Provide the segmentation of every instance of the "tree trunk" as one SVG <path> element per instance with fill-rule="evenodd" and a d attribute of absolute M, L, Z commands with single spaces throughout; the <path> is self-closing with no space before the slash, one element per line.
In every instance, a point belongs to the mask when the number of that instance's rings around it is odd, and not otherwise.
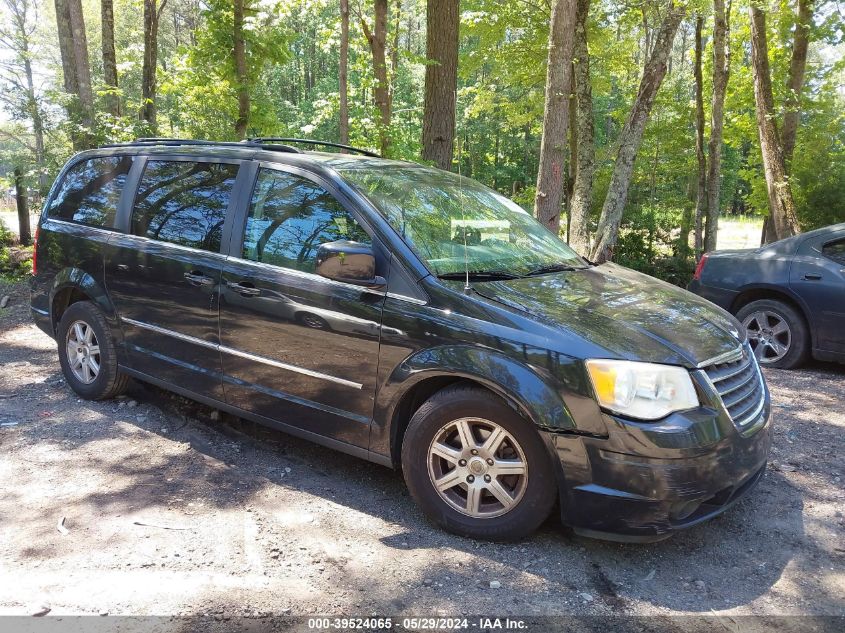
<path fill-rule="evenodd" d="M 93 97 L 84 21 L 80 0 L 55 0 L 57 20 L 57 30 L 63 73 L 64 88 L 66 93 L 75 97 L 66 107 L 68 118 L 72 124 L 71 139 L 74 149 L 78 151 L 90 148 L 93 144 Z"/>
<path fill-rule="evenodd" d="M 31 235 L 27 188 L 24 183 L 24 179 L 22 170 L 18 165 L 14 169 L 14 179 L 19 228 L 20 245 L 25 246 L 31 245 L 32 240 Z"/>
<path fill-rule="evenodd" d="M 31 62 L 28 57 L 25 62 L 25 69 L 27 84 L 27 106 L 33 125 L 33 134 L 35 145 L 35 162 L 38 175 L 38 183 L 39 195 L 45 196 L 49 189 L 49 180 L 46 168 L 45 161 L 44 120 L 35 93 L 34 82 Z"/>
<path fill-rule="evenodd" d="M 565 153 L 569 120 L 569 107 L 574 41 L 576 6 L 576 0 L 555 0 L 551 15 L 548 49 L 548 59 L 543 126 L 534 209 L 535 214 L 539 221 L 557 235 L 560 228 L 560 215 L 565 184 L 564 165 L 566 157 Z"/>
<path fill-rule="evenodd" d="M 450 169 L 453 158 L 456 111 L 456 102 L 459 26 L 458 10 L 459 0 L 428 0 L 426 15 L 427 24 L 426 39 L 426 56 L 428 60 L 426 67 L 423 126 L 422 137 L 422 159 L 432 161 L 440 169 Z"/>
<path fill-rule="evenodd" d="M 625 205 L 635 159 L 639 149 L 645 127 L 658 90 L 666 73 L 667 61 L 678 26 L 686 11 L 686 6 L 678 7 L 670 0 L 666 14 L 651 47 L 651 54 L 645 66 L 638 93 L 630 114 L 620 135 L 619 148 L 607 195 L 603 206 L 591 259 L 600 263 L 612 258 Z"/>
<path fill-rule="evenodd" d="M 32 122 L 34 145 L 35 163 L 38 176 L 39 194 L 46 195 L 49 184 L 45 166 L 44 126 L 44 121 L 36 94 L 32 61 L 32 53 L 30 45 L 31 37 L 31 18 L 29 11 L 31 7 L 28 3 L 24 2 L 19 4 L 8 3 L 17 36 L 16 44 L 19 48 L 15 51 L 23 64 L 25 83 L 23 87 L 25 92 L 25 110 Z"/>
<path fill-rule="evenodd" d="M 778 240 L 771 213 L 765 217 L 761 233 L 761 246 Z"/>
<path fill-rule="evenodd" d="M 234 0 L 233 7 L 233 50 L 238 107 L 238 116 L 235 123 L 235 135 L 238 140 L 246 138 L 250 109 L 250 99 L 247 72 L 244 33 L 244 0 Z"/>
<path fill-rule="evenodd" d="M 118 79 L 114 38 L 114 23 L 113 0 L 101 0 L 102 59 L 103 63 L 104 83 L 111 92 L 106 99 L 107 111 L 115 117 L 120 116 L 120 100 L 117 93 L 118 87 Z"/>
<path fill-rule="evenodd" d="M 382 156 L 390 156 L 391 98 L 387 74 L 386 51 L 388 0 L 373 0 L 375 17 L 373 29 L 371 31 L 367 22 L 362 15 L 361 20 L 362 29 L 370 47 L 373 61 L 373 69 L 376 82 L 373 92 L 375 103 L 379 111 L 380 118 L 378 129 Z"/>
<path fill-rule="evenodd" d="M 794 150 L 800 114 L 800 98 L 804 83 L 804 78 L 808 51 L 810 31 L 813 15 L 813 5 L 812 0 L 799 0 L 797 17 L 788 79 L 787 83 L 786 110 L 784 115 L 782 141 L 785 166 L 788 174 Z"/>
<path fill-rule="evenodd" d="M 594 121 L 588 46 L 587 41 L 587 28 L 590 0 L 577 0 L 576 21 L 573 54 L 573 78 L 576 101 L 576 116 L 573 129 L 578 140 L 577 153 L 577 167 L 570 206 L 571 221 L 570 226 L 570 244 L 581 255 L 588 256 L 590 252 L 590 237 L 589 224 L 592 208 L 592 191 L 595 166 Z"/>
<path fill-rule="evenodd" d="M 696 19 L 695 34 L 695 52 L 694 69 L 696 113 L 696 153 L 698 169 L 697 174 L 697 193 L 695 211 L 694 245 L 696 260 L 700 258 L 704 250 L 704 219 L 707 207 L 707 165 L 704 147 L 704 128 L 705 124 L 702 69 L 703 47 L 702 33 L 704 18 L 699 14 Z"/>
<path fill-rule="evenodd" d="M 140 120 L 147 123 L 150 133 L 155 135 L 157 128 L 156 94 L 157 86 L 156 80 L 157 64 L 157 45 L 159 18 L 168 0 L 163 0 L 157 9 L 157 0 L 144 0 L 144 50 L 142 74 L 142 103 L 140 113 Z"/>
<path fill-rule="evenodd" d="M 69 94 L 78 95 L 78 81 L 74 56 L 73 35 L 68 4 L 70 0 L 55 0 L 56 21 L 63 75 L 64 91 Z"/>
<path fill-rule="evenodd" d="M 340 143 L 345 144 L 349 144 L 349 119 L 348 96 L 348 64 L 349 42 L 349 0 L 340 0 L 341 28 L 340 54 L 339 67 L 339 96 L 340 100 L 339 111 L 339 129 Z"/>
<path fill-rule="evenodd" d="M 707 183 L 707 208 L 704 249 L 709 252 L 716 249 L 717 243 L 718 219 L 720 214 L 721 172 L 721 158 L 722 148 L 725 98 L 730 69 L 729 14 L 730 8 L 726 11 L 724 0 L 714 0 L 713 81 L 713 89 L 711 105 L 711 128 L 708 146 L 709 164 Z"/>
<path fill-rule="evenodd" d="M 786 173 L 783 154 L 776 123 L 769 65 L 765 13 L 752 4 L 749 9 L 751 20 L 752 69 L 753 73 L 757 124 L 767 189 L 770 210 L 777 239 L 783 239 L 799 232 L 794 200 Z"/>
<path fill-rule="evenodd" d="M 92 85 L 86 33 L 81 0 L 66 0 L 67 4 L 73 41 L 73 58 L 76 65 L 76 71 L 78 94 L 83 117 L 83 123 L 90 127 L 93 126 L 93 116 L 94 110 Z"/>

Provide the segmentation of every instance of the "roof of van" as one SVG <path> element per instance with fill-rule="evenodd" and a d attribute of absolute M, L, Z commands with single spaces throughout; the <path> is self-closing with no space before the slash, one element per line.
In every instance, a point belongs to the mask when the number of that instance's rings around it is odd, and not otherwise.
<path fill-rule="evenodd" d="M 199 140 L 166 139 L 142 140 L 138 141 L 105 145 L 99 148 L 82 152 L 78 157 L 123 154 L 136 154 L 151 155 L 162 154 L 204 157 L 251 159 L 297 164 L 309 163 L 337 169 L 404 167 L 425 167 L 416 163 L 384 158 L 369 151 L 328 143 L 341 151 L 314 151 L 302 149 L 280 142 L 253 141 L 233 142 L 220 142 Z M 300 141 L 307 146 L 311 141 Z M 313 141 L 319 145 L 323 142 Z"/>

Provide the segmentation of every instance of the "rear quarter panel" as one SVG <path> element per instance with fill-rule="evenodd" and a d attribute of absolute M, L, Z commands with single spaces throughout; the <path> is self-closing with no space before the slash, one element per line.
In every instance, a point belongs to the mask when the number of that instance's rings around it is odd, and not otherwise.
<path fill-rule="evenodd" d="M 51 323 L 55 323 L 54 306 L 56 296 L 66 288 L 77 288 L 90 297 L 105 313 L 111 325 L 116 326 L 113 307 L 106 294 L 103 273 L 103 252 L 113 234 L 112 231 L 46 218 L 40 224 L 38 240 L 37 273 L 33 278 L 31 286 L 31 303 L 34 310 L 49 314 Z"/>

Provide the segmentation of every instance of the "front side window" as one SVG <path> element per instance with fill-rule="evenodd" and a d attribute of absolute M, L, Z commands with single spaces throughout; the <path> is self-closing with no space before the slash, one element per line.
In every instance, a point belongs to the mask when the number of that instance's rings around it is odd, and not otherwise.
<path fill-rule="evenodd" d="M 843 239 L 825 244 L 822 249 L 822 253 L 825 257 L 845 266 L 845 239 Z"/>
<path fill-rule="evenodd" d="M 132 156 L 115 156 L 88 159 L 81 161 L 72 167 L 66 174 L 57 193 L 50 202 L 47 212 L 48 217 L 96 227 L 112 227 L 124 184 L 132 164 Z"/>
<path fill-rule="evenodd" d="M 370 243 L 370 238 L 357 222 L 329 192 L 310 180 L 288 173 L 261 168 L 252 197 L 244 236 L 243 255 L 245 259 L 308 272 L 314 272 L 317 248 L 323 243 L 344 240 Z"/>
<path fill-rule="evenodd" d="M 230 164 L 158 160 L 149 160 L 146 166 L 137 192 L 132 218 L 132 234 L 214 252 L 219 252 L 223 225 L 238 170 L 238 165 Z"/>
<path fill-rule="evenodd" d="M 474 272 L 504 271 L 508 274 L 519 275 L 529 274 L 554 266 L 584 267 L 587 263 L 554 234 L 546 229 L 526 211 L 502 195 L 472 180 L 438 170 L 415 167 L 350 167 L 337 170 L 368 197 L 395 229 L 428 265 L 436 275 L 451 275 L 467 270 Z"/>

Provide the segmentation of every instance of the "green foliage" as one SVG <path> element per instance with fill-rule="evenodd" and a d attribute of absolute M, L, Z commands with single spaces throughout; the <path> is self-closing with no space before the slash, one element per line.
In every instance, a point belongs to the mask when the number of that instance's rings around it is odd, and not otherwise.
<path fill-rule="evenodd" d="M 17 237 L 0 219 L 0 282 L 11 283 L 22 280 L 31 274 L 32 264 L 32 247 L 24 247 L 16 246 Z"/>
<path fill-rule="evenodd" d="M 462 0 L 460 19 L 455 169 L 492 187 L 532 209 L 542 126 L 550 3 L 519 0 Z M 693 0 L 676 37 L 665 80 L 657 96 L 635 165 L 616 258 L 622 263 L 682 284 L 692 268 L 683 251 L 679 227 L 695 206 L 696 170 L 692 53 L 695 13 L 705 15 L 704 92 L 708 136 L 712 63 L 712 2 Z M 1 77 L 7 119 L 0 142 L 0 172 L 7 173 L 16 164 L 24 167 L 30 186 L 37 186 L 39 168 L 49 183 L 72 152 L 70 139 L 84 131 L 98 143 L 125 141 L 147 133 L 139 120 L 143 50 L 143 0 L 115 0 L 115 34 L 119 88 L 111 93 L 102 80 L 100 0 L 83 0 L 95 96 L 94 130 L 84 130 L 64 115 L 70 99 L 63 91 L 53 1 L 36 0 L 38 14 L 33 23 L 31 57 L 38 75 L 37 101 L 46 124 L 44 164 L 36 168 L 28 109 L 17 86 Z M 279 135 L 339 140 L 339 0 L 246 0 L 246 81 L 251 103 L 248 135 Z M 158 126 L 161 135 L 232 140 L 237 112 L 237 83 L 233 57 L 233 0 L 168 0 L 159 25 Z M 833 2 L 822 0 L 816 10 L 791 181 L 803 229 L 845 220 L 845 72 L 842 13 Z M 594 142 L 596 159 L 592 221 L 595 229 L 615 159 L 617 140 L 636 94 L 647 50 L 665 10 L 666 2 L 628 3 L 593 0 L 588 28 L 595 128 Z M 769 213 L 756 127 L 749 43 L 748 1 L 734 2 L 731 17 L 731 76 L 728 84 L 720 197 L 723 216 Z M 394 156 L 419 161 L 426 63 L 425 0 L 389 0 L 387 45 L 393 114 L 390 132 Z M 377 113 L 373 100 L 374 79 L 371 54 L 360 20 L 372 25 L 372 1 L 351 2 L 348 80 L 350 144 L 375 149 L 378 144 Z M 793 37 L 796 0 L 773 0 L 767 3 L 772 81 L 779 122 L 782 118 Z M 107 114 L 107 101 L 114 93 L 120 98 L 120 115 Z M 3 55 L 20 78 L 21 55 Z"/>
<path fill-rule="evenodd" d="M 190 136 L 223 140 L 234 139 L 234 122 L 237 117 L 237 98 L 238 82 L 233 54 L 234 42 L 234 18 L 233 3 L 228 0 L 209 0 L 200 14 L 202 26 L 195 32 L 193 45 L 179 47 L 171 71 L 167 73 L 161 86 L 162 94 L 174 108 L 170 111 L 171 125 L 186 130 Z M 283 23 L 281 5 L 244 0 L 244 29 L 246 73 L 246 87 L 250 93 L 251 107 L 248 135 L 258 135 L 273 132 L 278 126 L 272 96 L 265 86 L 264 78 L 266 71 L 287 61 L 290 55 L 288 44 L 289 36 Z"/>
<path fill-rule="evenodd" d="M 6 226 L 2 219 L 0 219 L 0 246 L 4 247 L 11 246 L 15 241 L 15 237 L 11 230 Z"/>
<path fill-rule="evenodd" d="M 679 227 L 682 222 L 683 209 L 661 206 L 645 206 L 630 208 L 621 227 L 615 258 L 621 265 L 627 266 L 677 285 L 684 286 L 690 281 L 695 265 L 695 260 L 686 253 L 678 252 Z"/>

